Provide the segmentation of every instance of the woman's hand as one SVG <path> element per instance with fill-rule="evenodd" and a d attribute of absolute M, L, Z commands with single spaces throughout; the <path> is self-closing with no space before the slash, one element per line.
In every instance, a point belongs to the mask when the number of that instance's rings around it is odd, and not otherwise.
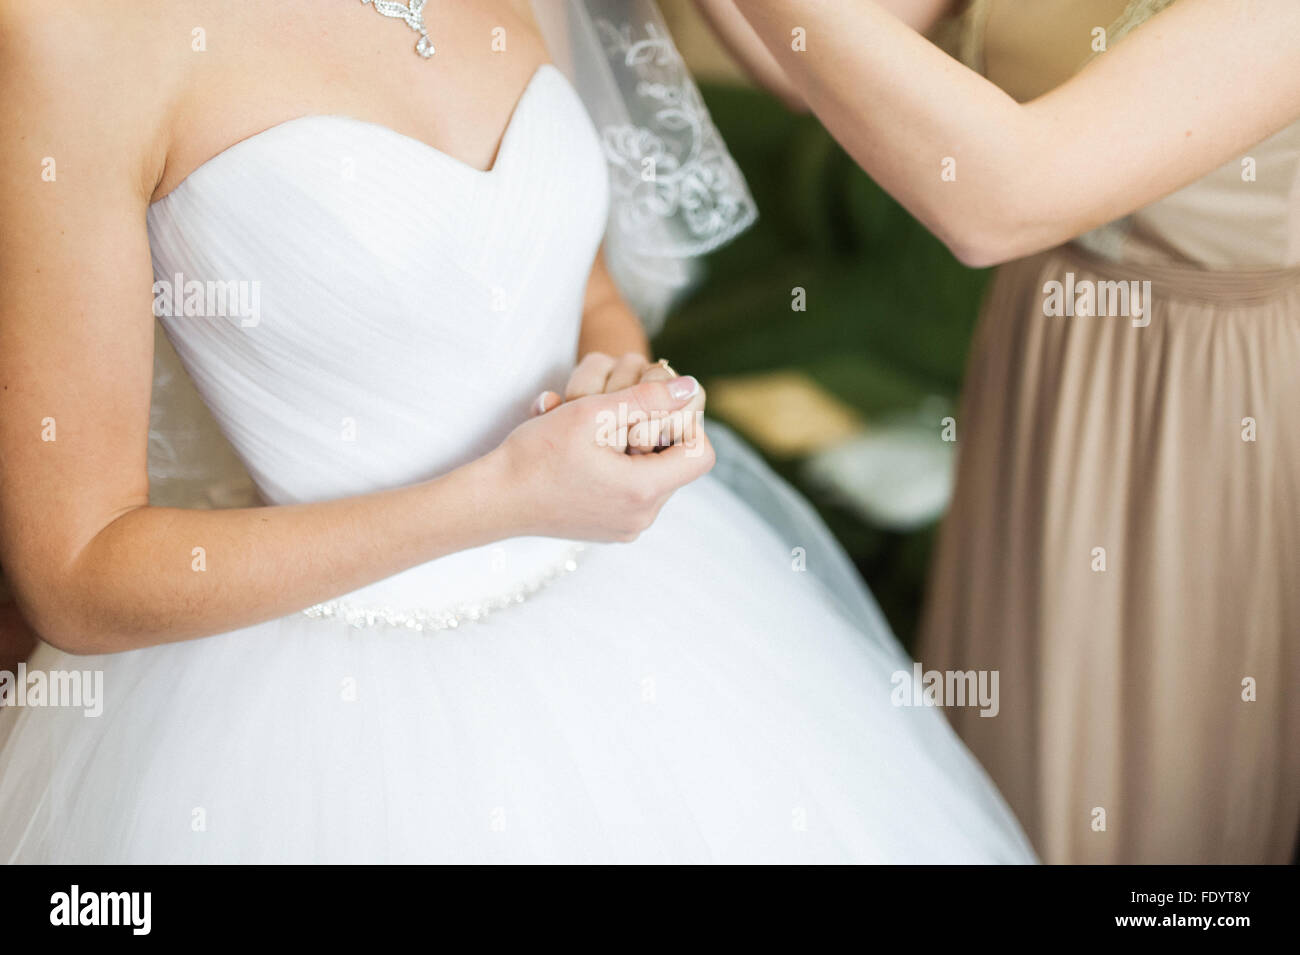
<path fill-rule="evenodd" d="M 563 397 L 552 391 L 542 393 L 533 406 L 533 415 L 544 415 L 566 402 L 585 397 L 619 391 L 644 382 L 663 382 L 678 378 L 677 373 L 663 361 L 652 363 L 642 354 L 633 351 L 618 358 L 599 352 L 590 352 L 581 360 L 571 375 Z M 682 409 L 654 417 L 652 426 L 633 430 L 628 450 L 632 453 L 645 453 L 684 442 L 688 444 L 695 434 L 703 432 L 699 426 L 706 403 L 706 394 L 701 386 Z"/>
<path fill-rule="evenodd" d="M 689 447 L 695 436 L 702 433 L 701 425 L 707 397 L 702 386 L 697 393 L 678 414 L 674 414 L 665 418 L 659 431 L 660 446 L 666 447 L 684 443 Z M 678 375 L 664 360 L 645 366 L 639 380 L 645 382 L 671 380 Z"/>
<path fill-rule="evenodd" d="M 713 450 L 702 429 L 695 429 L 692 442 L 679 444 L 655 455 L 629 455 L 627 451 L 647 422 L 670 417 L 693 405 L 703 395 L 698 383 L 691 377 L 673 377 L 667 380 L 649 380 L 626 389 L 581 395 L 552 407 L 517 428 L 493 454 L 502 469 L 517 533 L 601 541 L 632 541 L 653 522 L 662 506 L 677 489 L 709 472 L 714 462 Z M 588 372 L 605 364 L 594 361 L 588 365 Z M 649 371 L 645 367 L 635 370 L 638 378 Z"/>

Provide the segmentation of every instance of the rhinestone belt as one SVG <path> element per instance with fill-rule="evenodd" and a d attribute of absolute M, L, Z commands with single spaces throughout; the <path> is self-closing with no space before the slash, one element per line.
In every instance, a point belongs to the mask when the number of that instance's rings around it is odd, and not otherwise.
<path fill-rule="evenodd" d="M 423 609 L 399 609 L 391 607 L 371 607 L 341 600 L 319 603 L 301 612 L 308 617 L 314 619 L 337 620 L 357 629 L 386 628 L 416 631 L 439 631 L 458 628 L 462 623 L 481 621 L 492 613 L 523 602 L 556 580 L 576 570 L 579 556 L 585 548 L 581 545 L 573 545 L 563 559 L 508 593 L 481 601 L 441 610 Z"/>

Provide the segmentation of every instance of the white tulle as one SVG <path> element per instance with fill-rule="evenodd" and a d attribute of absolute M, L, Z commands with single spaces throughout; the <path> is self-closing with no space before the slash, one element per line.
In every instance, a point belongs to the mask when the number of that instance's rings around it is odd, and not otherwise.
<path fill-rule="evenodd" d="M 97 658 L 73 658 L 43 644 L 30 667 L 103 670 L 106 701 L 98 719 L 75 709 L 6 708 L 0 715 L 0 859 L 29 862 L 426 861 L 710 862 L 715 861 L 1032 861 L 1032 854 L 999 796 L 936 709 L 893 707 L 890 674 L 909 665 L 847 561 L 803 501 L 722 431 L 717 472 L 680 492 L 635 545 L 589 548 L 577 570 L 483 622 L 436 634 L 362 627 L 297 614 L 216 637 Z M 210 161 L 149 212 L 156 275 L 261 282 L 261 319 L 167 318 L 162 324 L 209 408 L 267 503 L 313 501 L 421 480 L 484 452 L 523 418 L 533 395 L 562 383 L 573 359 L 585 279 L 605 225 L 604 161 L 597 135 L 561 73 L 543 67 L 519 104 L 494 169 L 483 174 L 389 130 L 340 117 L 302 118 L 258 135 Z M 569 547 L 566 541 L 520 540 L 421 566 L 348 598 L 394 605 L 437 605 L 475 591 L 507 589 Z"/>

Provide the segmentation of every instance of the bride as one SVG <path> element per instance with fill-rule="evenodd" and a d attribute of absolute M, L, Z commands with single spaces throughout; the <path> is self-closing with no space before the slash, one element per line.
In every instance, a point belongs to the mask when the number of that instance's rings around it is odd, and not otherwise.
<path fill-rule="evenodd" d="M 643 330 L 618 286 L 649 311 L 683 272 L 680 251 L 703 252 L 748 224 L 749 200 L 685 81 L 663 128 L 696 136 L 692 174 L 636 116 L 652 70 L 679 67 L 654 11 L 639 3 L 546 4 L 546 40 L 520 2 L 215 4 L 172 0 L 40 8 L 0 2 L 0 119 L 16 134 L 0 144 L 0 395 L 0 562 L 40 642 L 27 674 L 102 673 L 102 714 L 37 704 L 0 709 L 0 858 L 15 862 L 507 861 L 511 862 L 1032 861 L 1032 853 L 996 791 L 934 708 L 893 705 L 894 675 L 911 667 L 811 509 L 720 432 L 719 461 L 697 419 L 705 398 L 696 381 L 648 359 Z M 158 503 L 159 483 L 183 486 L 195 431 L 151 432 L 152 298 L 167 338 L 258 491 L 258 506 L 201 510 Z"/>

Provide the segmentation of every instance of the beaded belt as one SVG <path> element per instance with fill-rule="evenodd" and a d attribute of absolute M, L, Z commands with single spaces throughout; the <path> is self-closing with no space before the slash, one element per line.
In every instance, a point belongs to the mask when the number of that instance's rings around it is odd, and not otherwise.
<path fill-rule="evenodd" d="M 319 603 L 301 612 L 312 619 L 336 620 L 358 629 L 381 628 L 403 629 L 414 631 L 438 631 L 458 628 L 463 623 L 480 621 L 496 611 L 521 603 L 559 578 L 577 570 L 579 556 L 585 548 L 579 543 L 569 548 L 563 559 L 506 593 L 483 600 L 442 609 L 400 609 L 392 607 L 375 607 L 344 600 L 336 600 Z"/>

